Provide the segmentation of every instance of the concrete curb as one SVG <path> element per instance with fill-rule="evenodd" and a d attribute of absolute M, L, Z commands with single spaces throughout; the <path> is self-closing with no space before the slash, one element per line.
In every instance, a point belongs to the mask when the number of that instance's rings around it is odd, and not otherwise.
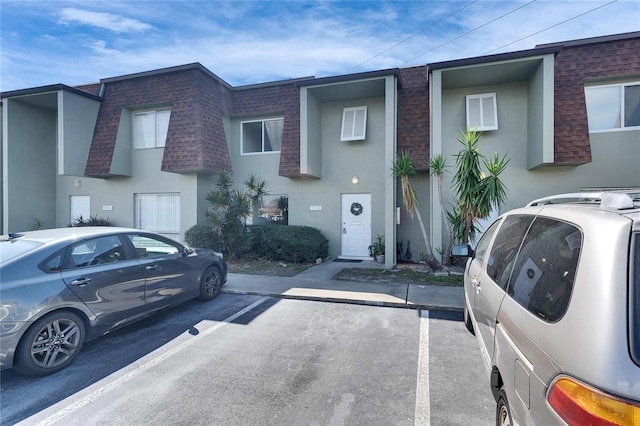
<path fill-rule="evenodd" d="M 264 296 L 295 300 L 304 300 L 324 302 L 341 303 L 374 306 L 396 308 L 423 310 L 433 310 L 455 312 L 463 313 L 463 308 L 456 306 L 448 306 L 433 304 L 417 303 L 405 301 L 403 302 L 398 302 L 374 300 L 338 297 L 339 296 L 330 296 L 290 294 L 284 294 L 275 292 L 255 291 L 226 289 L 222 288 L 219 292 L 228 294 L 247 295 Z"/>

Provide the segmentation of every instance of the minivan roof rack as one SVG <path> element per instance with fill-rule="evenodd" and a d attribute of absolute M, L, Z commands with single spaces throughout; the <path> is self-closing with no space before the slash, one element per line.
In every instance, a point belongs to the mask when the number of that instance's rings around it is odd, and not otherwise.
<path fill-rule="evenodd" d="M 529 202 L 526 206 L 536 206 L 552 204 L 573 203 L 598 204 L 603 208 L 615 210 L 633 209 L 637 207 L 636 202 L 640 202 L 640 189 L 634 190 L 622 190 L 594 192 L 583 192 L 559 194 L 541 198 Z"/>

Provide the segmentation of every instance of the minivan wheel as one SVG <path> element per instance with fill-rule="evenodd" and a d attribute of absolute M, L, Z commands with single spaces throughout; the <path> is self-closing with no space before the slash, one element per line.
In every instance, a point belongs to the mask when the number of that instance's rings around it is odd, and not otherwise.
<path fill-rule="evenodd" d="M 221 280 L 221 275 L 219 269 L 214 266 L 210 266 L 205 272 L 202 277 L 200 285 L 200 294 L 199 298 L 202 300 L 211 300 L 215 298 L 218 294 L 222 285 Z"/>
<path fill-rule="evenodd" d="M 17 349 L 14 369 L 23 374 L 33 376 L 42 376 L 54 373 L 64 368 L 70 364 L 80 351 L 83 345 L 85 337 L 85 328 L 84 323 L 78 315 L 68 311 L 56 311 L 45 316 L 36 321 L 25 333 Z"/>
<path fill-rule="evenodd" d="M 496 426 L 512 426 L 510 411 L 506 394 L 503 388 L 500 391 L 497 402 L 496 419 Z"/>
<path fill-rule="evenodd" d="M 464 322 L 465 326 L 470 333 L 474 335 L 475 335 L 474 329 L 473 326 L 468 310 L 467 304 L 465 302 L 464 307 Z"/>

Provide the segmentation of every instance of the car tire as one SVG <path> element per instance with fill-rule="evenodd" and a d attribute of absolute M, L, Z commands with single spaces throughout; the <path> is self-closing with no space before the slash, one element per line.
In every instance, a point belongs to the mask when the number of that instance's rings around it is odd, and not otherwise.
<path fill-rule="evenodd" d="M 219 269 L 214 266 L 210 266 L 205 272 L 202 276 L 200 286 L 200 294 L 199 298 L 202 300 L 211 300 L 215 298 L 219 293 L 220 289 L 222 285 L 221 280 L 221 274 Z"/>
<path fill-rule="evenodd" d="M 17 349 L 14 365 L 14 369 L 23 374 L 31 376 L 45 376 L 56 372 L 68 366 L 82 349 L 85 337 L 85 324 L 79 316 L 69 311 L 56 311 L 41 318 L 32 325 L 23 336 Z"/>
<path fill-rule="evenodd" d="M 473 335 L 475 335 L 474 327 L 469 314 L 468 308 L 466 302 L 464 305 L 464 322 L 465 326 L 469 332 Z"/>
<path fill-rule="evenodd" d="M 506 394 L 503 387 L 499 393 L 497 402 L 496 415 L 496 426 L 511 426 L 512 424 L 510 410 Z"/>

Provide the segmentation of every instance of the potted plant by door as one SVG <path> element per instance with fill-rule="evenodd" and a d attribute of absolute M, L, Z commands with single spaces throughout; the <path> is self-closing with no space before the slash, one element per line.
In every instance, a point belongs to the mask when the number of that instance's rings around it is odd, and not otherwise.
<path fill-rule="evenodd" d="M 378 234 L 375 239 L 372 245 L 372 251 L 374 260 L 381 263 L 385 263 L 385 248 L 384 235 Z"/>

